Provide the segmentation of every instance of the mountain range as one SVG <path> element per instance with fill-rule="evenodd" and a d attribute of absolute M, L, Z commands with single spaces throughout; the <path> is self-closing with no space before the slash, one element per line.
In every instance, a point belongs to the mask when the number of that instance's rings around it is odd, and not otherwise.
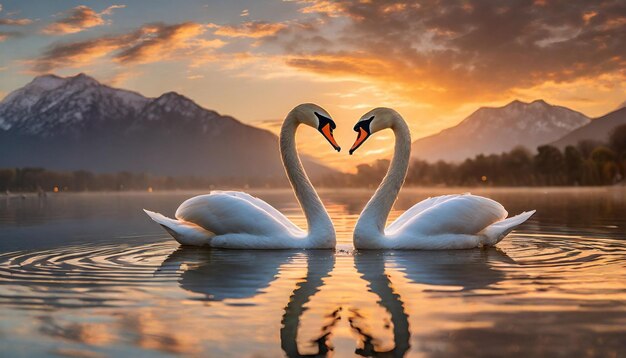
<path fill-rule="evenodd" d="M 562 149 L 568 145 L 575 145 L 583 140 L 590 140 L 596 142 L 601 142 L 606 143 L 612 131 L 617 127 L 622 125 L 626 125 L 626 107 L 621 107 L 621 108 L 596 119 L 595 119 L 588 124 L 577 129 L 569 133 L 552 144 Z"/>
<path fill-rule="evenodd" d="M 285 177 L 279 154 L 277 137 L 271 132 L 247 125 L 235 119 L 201 107 L 188 98 L 174 92 L 168 92 L 156 98 L 149 98 L 135 92 L 109 87 L 84 74 L 64 78 L 53 75 L 39 76 L 25 86 L 7 95 L 0 103 L 0 163 L 0 167 L 15 167 L 36 166 L 56 170 L 90 170 L 96 172 L 127 171 L 176 176 L 200 176 L 208 178 L 254 178 L 261 179 Z M 302 160 L 312 178 L 336 172 L 303 155 Z"/>
<path fill-rule="evenodd" d="M 590 123 L 591 119 L 583 114 L 564 107 L 549 104 L 542 100 L 538 100 L 528 103 L 516 100 L 504 106 L 496 108 L 484 107 L 477 110 L 457 125 L 430 136 L 416 140 L 412 146 L 412 157 L 434 162 L 438 160 L 457 162 L 479 154 L 499 154 L 510 150 L 518 146 L 523 146 L 533 151 L 537 146 L 553 142 L 574 130 Z"/>
<path fill-rule="evenodd" d="M 53 170 L 88 170 L 100 173 L 126 171 L 175 176 L 196 176 L 219 179 L 285 179 L 279 156 L 277 136 L 268 131 L 245 124 L 235 119 L 201 107 L 188 98 L 174 92 L 168 92 L 156 98 L 149 98 L 135 92 L 109 87 L 83 73 L 72 77 L 41 75 L 25 86 L 10 93 L 0 103 L 0 167 L 43 167 Z M 480 154 L 502 153 L 521 145 L 533 151 L 539 145 L 552 144 L 561 148 L 588 139 L 605 143 L 611 131 L 619 125 L 626 124 L 626 108 L 622 107 L 595 120 L 565 107 L 552 105 L 540 100 L 527 103 L 516 100 L 502 107 L 481 107 L 457 125 L 430 136 L 416 140 L 412 146 L 412 157 L 434 162 L 440 160 L 455 162 Z M 304 155 L 302 160 L 312 179 L 337 172 Z"/>

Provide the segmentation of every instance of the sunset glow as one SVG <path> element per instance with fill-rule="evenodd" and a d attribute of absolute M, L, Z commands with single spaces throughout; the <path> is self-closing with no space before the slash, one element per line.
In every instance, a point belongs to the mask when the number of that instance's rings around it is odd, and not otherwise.
<path fill-rule="evenodd" d="M 540 98 L 552 104 L 567 106 L 594 118 L 617 108 L 626 98 L 626 60 L 623 46 L 626 27 L 626 7 L 620 1 L 578 2 L 531 1 L 494 6 L 475 1 L 453 2 L 295 0 L 291 1 L 211 1 L 128 3 L 89 2 L 84 5 L 69 1 L 0 1 L 0 98 L 29 82 L 36 74 L 55 73 L 64 76 L 83 72 L 113 86 L 134 90 L 152 97 L 174 90 L 208 108 L 277 133 L 278 124 L 295 104 L 306 102 L 318 103 L 328 110 L 337 124 L 335 138 L 346 149 L 354 140 L 353 126 L 361 115 L 375 106 L 395 107 L 409 122 L 414 140 L 454 125 L 481 106 L 499 106 L 516 99 L 530 101 Z M 333 150 L 320 136 L 300 135 L 301 150 L 336 168 L 350 172 L 355 165 L 391 155 L 392 135 L 381 133 L 353 157 L 332 154 Z"/>
<path fill-rule="evenodd" d="M 0 0 L 0 345 L 6 357 L 139 357 L 166 356 L 253 357 L 578 357 L 626 357 L 626 67 L 626 0 L 185 0 Z"/>

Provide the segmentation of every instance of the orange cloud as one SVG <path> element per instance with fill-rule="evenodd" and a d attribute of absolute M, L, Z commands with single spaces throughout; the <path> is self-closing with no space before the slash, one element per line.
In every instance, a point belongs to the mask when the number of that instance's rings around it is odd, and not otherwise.
<path fill-rule="evenodd" d="M 35 72 L 48 72 L 57 68 L 78 67 L 87 65 L 100 58 L 109 57 L 114 61 L 122 64 L 141 63 L 148 63 L 177 58 L 185 59 L 196 55 L 200 56 L 205 55 L 205 51 L 223 46 L 224 42 L 220 40 L 206 40 L 198 37 L 204 32 L 205 26 L 197 23 L 188 22 L 174 25 L 158 24 L 148 24 L 130 33 L 113 36 L 106 36 L 83 41 L 73 42 L 54 45 L 37 58 L 27 62 Z"/>
<path fill-rule="evenodd" d="M 2 18 L 1 20 L 0 18 L 0 25 L 11 26 L 23 26 L 31 24 L 33 21 L 29 19 L 25 18 L 19 19 Z"/>
<path fill-rule="evenodd" d="M 343 7 L 341 3 L 327 0 L 299 0 L 298 3 L 306 4 L 307 5 L 298 11 L 305 14 L 320 14 L 325 15 L 331 17 L 336 17 L 340 16 L 343 12 Z"/>
<path fill-rule="evenodd" d="M 46 26 L 42 31 L 43 33 L 51 35 L 66 34 L 76 33 L 94 27 L 109 23 L 102 17 L 105 15 L 111 15 L 114 9 L 125 8 L 125 5 L 113 5 L 98 13 L 89 7 L 84 5 L 80 5 L 68 11 L 63 18 Z"/>
<path fill-rule="evenodd" d="M 393 3 L 382 8 L 383 13 L 388 13 L 401 12 L 406 9 L 407 5 L 406 3 Z M 464 4 L 465 7 L 470 6 L 472 6 L 468 4 Z"/>
<path fill-rule="evenodd" d="M 31 66 L 32 70 L 39 73 L 44 72 L 48 72 L 59 68 L 76 67 L 87 65 L 97 59 L 105 56 L 132 42 L 137 41 L 137 36 L 133 34 L 118 36 L 106 37 L 90 40 L 57 45 L 50 48 L 46 51 L 38 58 L 25 62 Z"/>
<path fill-rule="evenodd" d="M 214 32 L 216 35 L 228 37 L 235 37 L 258 38 L 266 37 L 276 35 L 280 30 L 285 29 L 287 25 L 280 23 L 273 23 L 258 21 L 249 21 L 236 26 L 230 25 L 226 25 L 222 26 L 213 24 L 209 25 L 209 27 L 217 28 Z"/>
<path fill-rule="evenodd" d="M 569 82 L 611 74 L 624 78 L 623 63 L 625 58 L 626 8 L 610 1 L 590 2 L 580 0 L 568 2 L 568 6 L 555 2 L 543 2 L 540 7 L 525 2 L 508 4 L 506 8 L 497 8 L 480 1 L 472 1 L 443 3 L 435 0 L 426 0 L 419 3 L 393 0 L 370 1 L 326 0 L 303 0 L 302 13 L 316 13 L 326 17 L 323 22 L 310 22 L 306 28 L 291 25 L 269 42 L 281 45 L 287 57 L 286 64 L 301 70 L 331 76 L 358 77 L 381 86 L 393 86 L 399 95 L 407 99 L 418 99 L 444 108 L 477 101 L 497 101 L 511 96 L 516 90 L 538 86 L 546 81 Z M 331 35 L 329 28 L 336 29 Z"/>
<path fill-rule="evenodd" d="M 383 60 L 355 54 L 321 54 L 309 56 L 293 56 L 289 57 L 284 61 L 290 66 L 314 72 L 331 75 L 345 75 L 382 77 L 387 73 L 394 70 L 393 66 Z"/>
<path fill-rule="evenodd" d="M 203 48 L 213 48 L 222 46 L 223 42 L 219 40 L 212 41 L 208 41 L 196 38 L 204 32 L 205 27 L 200 24 L 190 22 L 182 24 L 169 26 L 157 24 L 142 26 L 140 38 L 132 44 L 115 55 L 114 59 L 119 62 L 128 62 L 145 63 L 154 62 L 169 58 L 180 49 Z"/>

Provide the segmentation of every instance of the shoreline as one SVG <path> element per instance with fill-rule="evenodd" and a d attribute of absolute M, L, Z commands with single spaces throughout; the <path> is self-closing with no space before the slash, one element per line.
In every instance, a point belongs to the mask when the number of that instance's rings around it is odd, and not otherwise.
<path fill-rule="evenodd" d="M 146 190 L 124 190 L 114 191 L 110 190 L 86 191 L 81 191 L 39 192 L 33 191 L 4 193 L 0 194 L 0 198 L 24 198 L 35 197 L 40 198 L 60 196 L 67 194 L 127 194 L 131 195 L 144 194 L 158 195 L 165 194 L 208 193 L 212 191 L 241 191 L 258 193 L 267 192 L 290 192 L 294 191 L 290 187 L 270 188 L 250 188 L 235 187 L 231 188 L 209 188 L 187 189 L 155 190 L 150 191 Z M 418 191 L 427 190 L 437 192 L 445 192 L 449 191 L 460 192 L 495 192 L 504 191 L 508 192 L 523 191 L 560 192 L 595 191 L 620 190 L 626 189 L 626 185 L 622 184 L 598 186 L 475 186 L 471 187 L 465 186 L 404 186 L 401 191 Z M 362 192 L 372 192 L 377 188 L 351 187 L 321 187 L 316 190 L 321 193 L 331 193 L 339 190 L 343 191 Z"/>

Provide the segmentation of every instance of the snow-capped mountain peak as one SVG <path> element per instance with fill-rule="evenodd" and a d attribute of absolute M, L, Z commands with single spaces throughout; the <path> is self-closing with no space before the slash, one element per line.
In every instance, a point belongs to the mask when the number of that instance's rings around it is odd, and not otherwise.
<path fill-rule="evenodd" d="M 36 77 L 32 80 L 30 84 L 28 84 L 25 88 L 31 87 L 32 88 L 37 88 L 41 90 L 51 90 L 56 88 L 62 85 L 66 82 L 66 79 L 60 77 L 52 74 L 47 74 L 49 75 L 44 75 Z"/>
<path fill-rule="evenodd" d="M 63 78 L 55 75 L 47 75 L 39 76 L 25 86 L 9 94 L 0 104 L 0 129 L 5 130 L 16 129 L 31 134 L 54 135 L 56 131 L 78 131 L 85 123 L 87 113 L 92 118 L 118 118 L 131 115 L 141 110 L 150 100 L 134 92 L 109 87 L 101 84 L 93 78 L 81 73 L 75 76 Z"/>
<path fill-rule="evenodd" d="M 83 73 L 80 73 L 76 75 L 68 78 L 69 82 L 78 83 L 84 85 L 94 85 L 92 86 L 100 85 L 100 83 L 92 77 L 89 76 Z"/>
<path fill-rule="evenodd" d="M 60 87 L 66 83 L 66 80 L 55 75 L 45 75 L 34 78 L 30 83 L 23 87 L 10 93 L 0 102 L 0 106 L 9 106 L 24 108 L 28 108 L 35 104 L 41 97 L 45 93 Z M 4 122 L 1 116 L 0 119 L 0 128 L 2 128 Z"/>
<path fill-rule="evenodd" d="M 175 92 L 171 91 L 163 94 L 155 99 L 154 103 L 164 108 L 168 112 L 173 110 L 184 111 L 190 111 L 201 108 L 197 104 L 188 98 Z"/>
<path fill-rule="evenodd" d="M 457 125 L 434 135 L 417 140 L 413 145 L 413 156 L 432 161 L 440 160 L 459 161 L 480 154 L 488 154 L 506 152 L 517 146 L 523 146 L 533 150 L 540 145 L 552 142 L 567 133 L 588 123 L 590 119 L 581 113 L 559 106 L 552 105 L 540 99 L 529 103 L 515 100 L 502 107 L 483 107 L 477 110 Z"/>
<path fill-rule="evenodd" d="M 63 78 L 52 75 L 39 76 L 25 86 L 13 92 L 0 104 L 0 167 L 42 166 L 51 169 L 115 172 L 121 170 L 172 175 L 189 175 L 219 178 L 282 178 L 284 174 L 280 160 L 277 137 L 267 131 L 243 124 L 235 119 L 201 107 L 190 99 L 175 92 L 168 92 L 156 98 L 147 98 L 135 92 L 109 87 L 84 74 Z M 333 171 L 303 156 L 312 176 Z"/>

